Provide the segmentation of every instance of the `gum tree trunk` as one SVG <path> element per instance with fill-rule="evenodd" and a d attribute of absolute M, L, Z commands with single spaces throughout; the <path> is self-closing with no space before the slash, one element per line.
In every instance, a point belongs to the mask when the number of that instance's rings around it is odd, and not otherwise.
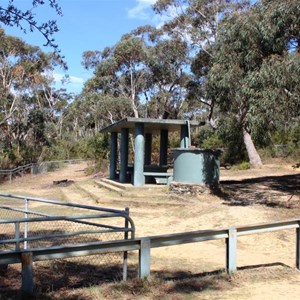
<path fill-rule="evenodd" d="M 260 167 L 262 166 L 262 162 L 260 157 L 258 153 L 252 140 L 252 138 L 249 132 L 245 129 L 243 129 L 243 140 L 246 147 L 247 152 L 251 166 L 256 167 Z"/>

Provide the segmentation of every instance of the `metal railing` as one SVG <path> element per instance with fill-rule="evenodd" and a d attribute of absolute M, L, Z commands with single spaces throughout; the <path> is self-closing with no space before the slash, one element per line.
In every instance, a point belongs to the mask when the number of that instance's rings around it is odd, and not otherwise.
<path fill-rule="evenodd" d="M 47 161 L 39 163 L 32 163 L 17 167 L 13 169 L 4 170 L 0 170 L 0 181 L 7 180 L 11 182 L 15 176 L 22 176 L 26 173 L 29 173 L 33 175 L 41 174 L 45 173 L 59 169 L 61 164 L 71 163 L 77 163 L 83 161 L 87 161 L 83 159 L 73 159 L 71 160 L 65 160 Z"/>
<path fill-rule="evenodd" d="M 135 235 L 135 226 L 133 221 L 130 217 L 128 208 L 121 210 L 68 203 L 52 200 L 9 194 L 0 194 L 0 265 L 10 264 L 20 262 L 17 258 L 24 253 L 38 249 L 43 250 L 49 250 L 58 248 L 65 249 L 79 245 L 92 245 L 96 243 L 103 242 L 126 239 L 133 239 Z M 123 279 L 125 280 L 127 276 L 127 253 L 125 250 L 122 257 L 123 273 Z M 106 260 L 111 263 L 115 262 L 113 256 Z M 43 260 L 53 259 L 50 255 L 48 259 L 45 255 Z M 55 258 L 63 258 L 63 255 L 59 254 Z M 73 257 L 75 253 L 69 253 L 69 257 Z"/>
<path fill-rule="evenodd" d="M 50 247 L 39 247 L 8 251 L 0 252 L 0 264 L 22 263 L 22 287 L 23 291 L 31 293 L 33 290 L 33 262 L 63 258 L 94 255 L 104 253 L 114 253 L 119 252 L 124 254 L 124 260 L 127 264 L 127 252 L 132 251 L 139 251 L 139 278 L 145 278 L 150 275 L 151 263 L 151 248 L 156 248 L 221 239 L 225 240 L 226 249 L 225 268 L 228 273 L 233 273 L 237 271 L 237 237 L 253 234 L 282 230 L 296 229 L 296 255 L 295 259 L 296 263 L 296 268 L 300 270 L 300 218 L 277 222 L 257 224 L 237 227 L 233 227 L 209 230 L 204 230 L 163 235 L 134 238 L 134 225 L 131 219 L 126 219 L 131 225 L 132 232 L 128 229 L 124 231 L 125 234 L 131 232 L 131 239 L 124 239 L 105 241 L 91 241 L 87 243 L 82 243 L 59 245 L 53 245 Z M 17 241 L 22 242 L 26 240 L 31 243 L 30 237 L 22 238 L 13 237 L 16 246 Z M 63 220 L 80 222 L 83 220 L 70 217 L 62 218 Z M 32 222 L 39 221 L 34 217 Z M 14 219 L 14 224 L 20 222 Z M 6 224 L 7 222 L 1 221 Z M 15 233 L 19 231 L 15 230 Z"/>

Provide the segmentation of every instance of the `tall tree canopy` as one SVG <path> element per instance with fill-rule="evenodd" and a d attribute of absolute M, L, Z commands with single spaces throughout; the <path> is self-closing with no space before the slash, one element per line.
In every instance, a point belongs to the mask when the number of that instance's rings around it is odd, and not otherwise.
<path fill-rule="evenodd" d="M 91 68 L 95 69 L 95 76 L 88 81 L 85 87 L 85 91 L 91 93 L 96 93 L 104 95 L 109 95 L 114 98 L 119 97 L 123 99 L 126 98 L 130 101 L 132 110 L 135 117 L 138 117 L 139 94 L 142 90 L 144 86 L 144 82 L 145 73 L 142 67 L 145 59 L 146 53 L 145 45 L 142 39 L 125 35 L 115 46 L 108 48 L 108 47 L 101 52 L 97 51 L 88 51 L 83 54 L 83 65 L 87 68 Z"/>
<path fill-rule="evenodd" d="M 154 10 L 160 14 L 170 14 L 170 20 L 163 26 L 163 30 L 170 36 L 174 36 L 178 39 L 184 40 L 188 44 L 190 49 L 191 63 L 191 69 L 193 77 L 188 85 L 189 97 L 189 103 L 192 109 L 202 111 L 207 111 L 207 118 L 209 123 L 216 128 L 214 112 L 215 106 L 213 98 L 209 97 L 205 88 L 205 82 L 207 74 L 212 64 L 212 60 L 215 55 L 215 44 L 218 39 L 221 23 L 225 17 L 234 13 L 238 13 L 248 8 L 249 4 L 249 0 L 158 0 L 154 6 Z M 199 110 L 199 104 L 201 104 L 201 108 Z"/>
<path fill-rule="evenodd" d="M 282 127 L 282 122 L 290 122 L 292 118 L 299 115 L 299 76 L 300 68 L 299 45 L 300 29 L 299 25 L 300 7 L 298 0 L 287 1 L 283 0 L 275 1 L 263 0 L 258 2 L 246 11 L 241 13 L 228 16 L 223 21 L 216 47 L 216 53 L 208 78 L 207 89 L 210 96 L 217 104 L 223 113 L 233 116 L 240 125 L 251 164 L 255 166 L 261 165 L 261 161 L 253 142 L 253 133 L 259 139 L 259 131 L 263 130 L 263 134 L 267 133 L 270 128 L 280 124 Z"/>
<path fill-rule="evenodd" d="M 46 122 L 51 120 L 53 122 L 58 116 L 58 105 L 61 97 L 58 91 L 54 92 L 52 85 L 51 73 L 56 65 L 60 64 L 60 60 L 52 53 L 47 54 L 43 52 L 37 47 L 29 45 L 18 38 L 6 35 L 4 31 L 0 28 L 0 126 L 1 130 L 0 139 L 0 151 L 11 157 L 11 161 L 17 162 L 23 160 L 22 147 L 31 144 L 35 153 L 40 153 L 41 148 L 47 144 L 46 134 Z"/>
<path fill-rule="evenodd" d="M 85 85 L 84 93 L 88 99 L 91 94 L 104 95 L 113 99 L 127 99 L 131 104 L 131 108 L 133 116 L 137 117 L 141 114 L 148 116 L 159 118 L 177 118 L 180 114 L 184 102 L 186 98 L 186 87 L 189 77 L 186 70 L 188 65 L 189 55 L 187 44 L 185 42 L 175 38 L 170 39 L 166 39 L 163 33 L 149 26 L 138 28 L 132 32 L 123 36 L 117 44 L 102 51 L 88 51 L 83 54 L 83 64 L 86 68 L 90 68 L 94 69 L 94 75 Z"/>

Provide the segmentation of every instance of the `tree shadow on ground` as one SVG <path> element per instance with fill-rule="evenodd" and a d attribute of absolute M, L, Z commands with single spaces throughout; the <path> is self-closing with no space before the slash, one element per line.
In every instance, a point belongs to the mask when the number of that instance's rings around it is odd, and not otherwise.
<path fill-rule="evenodd" d="M 122 280 L 122 263 L 117 263 L 109 262 L 103 258 L 103 264 L 95 265 L 95 260 L 90 263 L 85 263 L 73 261 L 69 261 L 66 259 L 34 263 L 33 269 L 34 275 L 34 296 L 30 297 L 26 297 L 26 299 L 51 299 L 51 297 L 48 298 L 47 294 L 54 292 L 70 291 L 87 287 L 96 286 L 107 283 L 118 282 Z M 11 265 L 5 270 L 0 270 L 0 299 L 21 299 L 21 273 L 19 265 Z M 137 276 L 136 267 L 128 267 L 128 273 L 130 278 Z M 72 300 L 73 299 L 79 299 L 71 295 L 70 298 L 64 296 L 64 299 Z M 99 260 L 100 260 L 99 255 L 97 255 Z M 90 256 L 87 259 L 94 257 Z"/>
<path fill-rule="evenodd" d="M 226 273 L 224 269 L 220 269 L 209 272 L 205 272 L 197 273 L 193 274 L 189 272 L 179 271 L 169 271 L 165 270 L 152 272 L 152 274 L 162 282 L 172 282 L 172 284 L 165 290 L 166 294 L 174 294 L 178 293 L 183 294 L 191 294 L 195 292 L 203 292 L 206 290 L 213 290 L 215 291 L 225 289 L 231 289 L 232 287 L 233 276 Z M 273 273 L 268 271 L 275 267 L 281 267 L 291 269 L 290 267 L 280 262 L 275 263 L 263 264 L 240 267 L 239 266 L 238 271 L 243 271 L 245 272 L 252 271 L 260 273 L 263 269 L 263 274 L 268 274 L 267 276 Z"/>
<path fill-rule="evenodd" d="M 300 173 L 295 175 L 273 176 L 269 176 L 257 178 L 240 180 L 233 180 L 221 181 L 222 192 L 217 195 L 225 200 L 224 204 L 232 206 L 245 206 L 257 204 L 273 207 L 278 207 L 291 208 L 300 207 Z"/>
<path fill-rule="evenodd" d="M 126 295 L 146 297 L 155 293 L 162 295 L 174 295 L 179 294 L 191 295 L 196 292 L 199 293 L 207 291 L 220 291 L 224 289 L 230 289 L 234 287 L 233 283 L 235 276 L 228 275 L 223 268 L 209 272 L 193 273 L 186 271 L 168 270 L 170 269 L 152 271 L 150 280 L 137 280 L 137 265 L 129 266 L 128 273 L 130 280 L 126 282 L 121 282 L 122 267 L 115 264 L 96 266 L 89 264 L 79 264 L 75 262 L 68 262 L 56 261 L 48 266 L 42 265 L 34 265 L 34 272 L 35 294 L 24 299 L 41 299 L 48 300 L 53 299 L 53 295 L 57 295 L 56 299 L 64 299 L 69 300 L 88 299 L 87 294 L 82 292 L 82 288 L 96 287 L 110 283 L 108 287 L 110 295 L 120 295 L 120 291 Z M 266 278 L 276 279 L 281 276 L 282 270 L 293 269 L 282 263 L 278 262 L 274 263 L 239 267 L 237 275 L 246 278 L 253 276 L 261 279 Z M 10 267 L 5 273 L 0 270 L 0 299 L 22 299 L 22 295 L 20 289 L 20 271 L 16 268 Z M 274 272 L 274 267 L 277 267 L 276 272 Z"/>

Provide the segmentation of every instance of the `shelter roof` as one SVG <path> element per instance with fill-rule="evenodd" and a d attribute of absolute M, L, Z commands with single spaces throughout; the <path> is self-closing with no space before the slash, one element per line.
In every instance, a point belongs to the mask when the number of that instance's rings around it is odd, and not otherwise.
<path fill-rule="evenodd" d="M 192 121 L 187 120 L 169 119 L 159 119 L 141 118 L 137 118 L 127 117 L 102 129 L 101 131 L 102 133 L 109 132 L 115 132 L 120 133 L 122 128 L 128 128 L 131 133 L 134 133 L 135 123 L 144 123 L 144 129 L 145 133 L 152 133 L 152 134 L 160 132 L 162 129 L 170 131 L 180 131 L 182 125 L 186 125 L 189 123 L 189 127 L 195 127 L 205 125 L 205 122 L 192 120 Z"/>

